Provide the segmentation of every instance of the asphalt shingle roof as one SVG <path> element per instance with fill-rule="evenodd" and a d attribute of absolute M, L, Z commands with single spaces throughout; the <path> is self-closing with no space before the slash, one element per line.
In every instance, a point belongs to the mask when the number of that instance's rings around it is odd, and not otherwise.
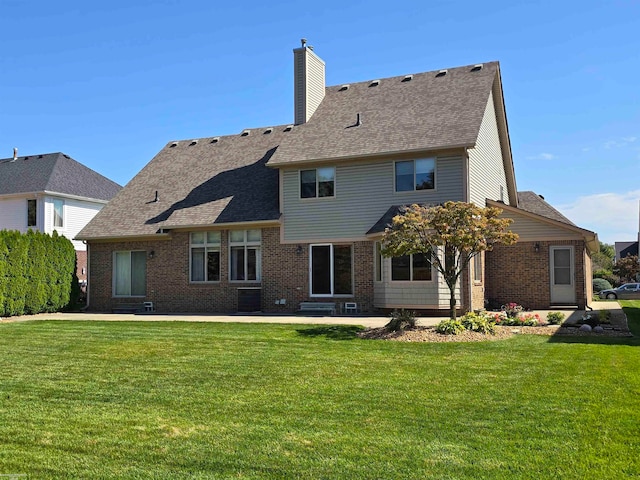
<path fill-rule="evenodd" d="M 425 150 L 463 146 L 474 147 L 492 86 L 499 69 L 498 62 L 490 62 L 475 70 L 473 65 L 447 69 L 447 74 L 438 76 L 438 71 L 414 74 L 409 82 L 403 76 L 380 79 L 378 86 L 372 86 L 370 81 L 350 84 L 346 90 L 340 85 L 326 88 L 324 99 L 307 123 L 294 127 L 292 134 L 271 159 L 269 165 L 280 165 L 294 162 L 351 157 L 409 151 Z M 356 127 L 357 113 L 360 113 L 361 125 Z"/>
<path fill-rule="evenodd" d="M 39 155 L 22 156 L 13 161 L 13 158 L 0 159 L 0 195 L 40 192 L 46 191 L 108 201 L 115 196 L 122 187 L 116 183 L 64 154 L 59 152 Z"/>
<path fill-rule="evenodd" d="M 272 127 L 269 134 L 267 128 L 249 130 L 249 135 L 234 135 L 176 142 L 170 142 L 129 183 L 110 203 L 106 205 L 79 234 L 77 238 L 105 238 L 152 235 L 163 229 L 237 222 L 278 221 L 280 215 L 278 195 L 278 171 L 265 165 L 289 132 L 285 126 Z M 157 190 L 158 202 L 154 201 Z"/>
<path fill-rule="evenodd" d="M 518 208 L 528 212 L 533 213 L 560 222 L 574 226 L 576 226 L 573 222 L 566 217 L 544 200 L 544 198 L 532 191 L 522 191 L 518 193 Z"/>

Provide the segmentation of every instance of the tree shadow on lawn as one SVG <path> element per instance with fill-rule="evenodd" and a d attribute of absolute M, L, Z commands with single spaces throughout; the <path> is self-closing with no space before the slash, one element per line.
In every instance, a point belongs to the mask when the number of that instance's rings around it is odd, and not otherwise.
<path fill-rule="evenodd" d="M 621 329 L 620 333 L 624 334 L 625 332 L 630 336 L 616 336 L 604 334 L 590 333 L 582 335 L 573 335 L 564 333 L 552 335 L 549 340 L 549 343 L 575 343 L 592 344 L 617 345 L 640 346 L 640 308 L 630 307 L 622 307 L 624 320 L 620 325 Z"/>
<path fill-rule="evenodd" d="M 321 326 L 315 326 L 306 328 L 304 327 L 296 330 L 299 335 L 309 337 L 324 337 L 331 340 L 352 340 L 357 338 L 357 334 L 365 329 L 365 327 L 357 325 L 323 325 Z"/>

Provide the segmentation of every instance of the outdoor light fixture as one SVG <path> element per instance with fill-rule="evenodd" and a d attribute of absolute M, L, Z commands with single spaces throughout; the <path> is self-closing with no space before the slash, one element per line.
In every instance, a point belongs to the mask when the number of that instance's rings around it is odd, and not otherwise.
<path fill-rule="evenodd" d="M 300 245 L 298 245 L 296 249 L 296 254 L 300 255 L 301 253 L 302 255 L 303 249 L 301 245 Z"/>
<path fill-rule="evenodd" d="M 537 241 L 534 245 L 534 250 L 537 254 L 540 250 L 540 245 Z"/>
<path fill-rule="evenodd" d="M 148 253 L 148 258 L 151 259 L 153 259 L 155 254 L 155 252 L 156 251 L 152 250 Z"/>

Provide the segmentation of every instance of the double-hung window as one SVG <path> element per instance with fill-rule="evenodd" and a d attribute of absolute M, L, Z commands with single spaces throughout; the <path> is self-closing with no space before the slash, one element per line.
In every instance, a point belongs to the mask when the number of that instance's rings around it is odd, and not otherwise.
<path fill-rule="evenodd" d="M 391 271 L 392 281 L 428 281 L 432 280 L 432 268 L 429 255 L 421 253 L 391 258 Z"/>
<path fill-rule="evenodd" d="M 113 274 L 113 292 L 115 297 L 122 297 L 145 296 L 146 292 L 146 251 L 114 251 Z"/>
<path fill-rule="evenodd" d="M 230 261 L 230 281 L 260 281 L 261 277 L 261 229 L 253 229 L 251 230 L 230 230 L 229 235 Z"/>
<path fill-rule="evenodd" d="M 53 226 L 61 228 L 64 227 L 64 200 L 60 199 L 53 199 Z"/>
<path fill-rule="evenodd" d="M 479 252 L 474 255 L 473 260 L 473 278 L 474 282 L 478 283 L 482 283 L 482 254 Z"/>
<path fill-rule="evenodd" d="M 37 227 L 37 199 L 27 199 L 27 227 Z"/>
<path fill-rule="evenodd" d="M 310 288 L 312 297 L 313 296 L 353 295 L 352 254 L 352 247 L 349 245 L 337 245 L 327 244 L 325 245 L 311 245 L 310 256 Z"/>
<path fill-rule="evenodd" d="M 192 282 L 216 282 L 220 281 L 220 252 L 221 236 L 219 231 L 210 232 L 192 232 L 190 235 L 190 277 Z"/>
<path fill-rule="evenodd" d="M 324 167 L 322 168 L 303 170 L 300 171 L 300 198 L 335 197 L 335 167 Z"/>
<path fill-rule="evenodd" d="M 399 161 L 395 162 L 395 191 L 398 192 L 424 190 L 430 190 L 435 188 L 435 166 L 436 162 L 434 158 L 419 159 L 406 161 Z"/>

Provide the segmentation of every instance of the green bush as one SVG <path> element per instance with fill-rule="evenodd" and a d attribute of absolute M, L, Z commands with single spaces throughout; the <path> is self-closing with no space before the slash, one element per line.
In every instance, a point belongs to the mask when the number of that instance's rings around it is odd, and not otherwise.
<path fill-rule="evenodd" d="M 549 312 L 547 315 L 547 322 L 552 325 L 561 324 L 565 318 L 565 314 L 561 312 Z"/>
<path fill-rule="evenodd" d="M 435 329 L 437 333 L 449 335 L 457 335 L 465 331 L 465 328 L 461 321 L 448 319 L 442 321 L 436 325 Z"/>
<path fill-rule="evenodd" d="M 469 312 L 461 317 L 460 321 L 464 328 L 467 330 L 488 334 L 495 334 L 495 322 L 492 317 L 486 315 L 473 312 Z"/>
<path fill-rule="evenodd" d="M 611 314 L 610 310 L 604 310 L 604 309 L 598 311 L 598 319 L 599 323 L 604 324 L 610 324 L 611 322 Z"/>
<path fill-rule="evenodd" d="M 0 231 L 0 316 L 10 316 L 58 311 L 68 304 L 75 270 L 75 251 L 71 242 L 55 232 L 52 236 L 38 232 L 30 231 L 25 234 L 15 231 Z"/>
<path fill-rule="evenodd" d="M 604 278 L 595 278 L 592 280 L 593 286 L 593 291 L 597 293 L 603 290 L 609 289 L 613 288 L 612 284 L 607 280 Z"/>
<path fill-rule="evenodd" d="M 411 329 L 415 328 L 416 322 L 416 312 L 408 310 L 402 309 L 399 311 L 394 309 L 390 316 L 391 320 L 385 325 L 385 329 L 389 331 L 402 331 L 407 329 Z"/>

